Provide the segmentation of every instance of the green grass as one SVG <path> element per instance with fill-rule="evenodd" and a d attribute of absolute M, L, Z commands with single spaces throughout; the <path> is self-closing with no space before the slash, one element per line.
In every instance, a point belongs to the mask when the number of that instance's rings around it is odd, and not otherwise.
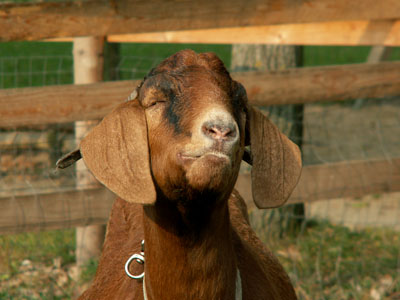
<path fill-rule="evenodd" d="M 75 288 L 76 288 L 76 283 L 68 277 L 67 269 L 75 262 L 75 232 L 72 228 L 68 230 L 43 232 L 35 233 L 25 233 L 13 235 L 4 235 L 0 236 L 0 299 L 71 299 Z"/>
<path fill-rule="evenodd" d="M 381 294 L 381 299 L 400 292 L 400 275 L 399 271 L 400 257 L 400 233 L 389 229 L 368 228 L 361 230 L 352 230 L 343 226 L 336 226 L 324 221 L 307 221 L 303 232 L 296 236 L 284 236 L 283 239 L 271 238 L 275 235 L 261 234 L 264 242 L 270 245 L 291 276 L 297 292 L 301 299 L 370 299 L 371 295 L 375 291 Z"/>
<path fill-rule="evenodd" d="M 75 232 L 72 228 L 67 230 L 59 231 L 47 231 L 36 233 L 24 233 L 13 235 L 0 235 L 0 274 L 4 272 L 10 274 L 17 272 L 21 262 L 25 259 L 42 263 L 51 263 L 55 257 L 59 257 L 64 265 L 74 262 L 75 258 Z"/>
<path fill-rule="evenodd" d="M 351 230 L 342 226 L 336 226 L 323 221 L 308 221 L 301 232 L 296 236 L 285 235 L 280 240 L 275 233 L 263 230 L 258 232 L 261 237 L 275 253 L 290 275 L 300 299 L 371 299 L 371 294 L 379 292 L 383 299 L 396 299 L 388 297 L 400 293 L 399 258 L 400 233 L 387 229 L 375 229 Z M 21 266 L 22 262 L 27 259 L 31 260 L 35 270 L 54 265 L 54 258 L 61 257 L 61 269 L 66 274 L 74 260 L 74 251 L 75 243 L 73 230 L 58 231 L 0 236 L 0 257 L 6 260 L 0 273 L 0 299 L 67 299 L 72 298 L 78 284 L 70 279 L 60 288 L 59 278 L 53 272 L 46 276 L 42 274 L 38 278 L 26 277 Z M 78 285 L 91 280 L 94 275 L 97 265 L 97 261 L 91 261 L 83 272 Z M 16 286 L 6 285 L 14 280 L 20 280 L 20 284 Z M 27 293 L 27 289 L 31 292 L 31 296 Z"/>

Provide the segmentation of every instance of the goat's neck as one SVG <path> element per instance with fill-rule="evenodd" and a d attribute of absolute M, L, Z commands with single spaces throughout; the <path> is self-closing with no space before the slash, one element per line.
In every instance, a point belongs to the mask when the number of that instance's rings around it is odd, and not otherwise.
<path fill-rule="evenodd" d="M 235 295 L 236 265 L 236 258 L 234 254 L 227 202 L 196 214 L 184 213 L 172 205 L 161 202 L 151 207 L 144 207 L 144 220 L 146 264 L 145 271 L 147 292 L 150 300 L 165 299 L 234 299 Z M 196 215 L 209 216 L 203 223 L 199 220 L 192 222 L 191 217 L 196 220 Z"/>

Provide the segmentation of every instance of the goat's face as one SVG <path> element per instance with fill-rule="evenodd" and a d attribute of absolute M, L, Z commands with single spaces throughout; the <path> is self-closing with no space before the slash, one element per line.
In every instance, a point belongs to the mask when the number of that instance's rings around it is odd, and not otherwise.
<path fill-rule="evenodd" d="M 206 60 L 193 53 L 184 53 L 201 62 L 194 61 L 188 66 L 187 57 L 171 57 L 169 62 L 173 62 L 174 66 L 163 67 L 153 70 L 144 82 L 139 91 L 139 101 L 144 109 L 147 123 L 149 149 L 152 173 L 156 184 L 168 199 L 193 197 L 196 192 L 204 193 L 209 192 L 220 194 L 225 191 L 230 191 L 236 179 L 243 153 L 246 116 L 245 112 L 246 106 L 245 100 L 239 96 L 235 90 L 238 86 L 230 77 L 221 62 L 212 67 L 206 65 L 212 58 L 219 61 L 217 57 L 208 55 Z"/>
<path fill-rule="evenodd" d="M 112 112 L 82 140 L 80 151 L 75 151 L 62 158 L 59 162 L 59 166 L 67 166 L 83 156 L 86 164 L 96 178 L 125 200 L 145 204 L 153 204 L 159 194 L 173 201 L 184 199 L 189 201 L 199 195 L 206 196 L 211 194 L 221 199 L 227 198 L 236 180 L 245 144 L 250 146 L 253 164 L 252 173 L 252 183 L 253 197 L 257 205 L 262 208 L 279 206 L 285 202 L 296 185 L 301 172 L 301 159 L 299 149 L 286 137 L 259 111 L 247 103 L 245 90 L 240 84 L 232 80 L 222 63 L 214 54 L 207 53 L 199 54 L 186 50 L 177 53 L 164 61 L 156 68 L 151 71 L 134 94 L 133 100 L 120 105 Z"/>

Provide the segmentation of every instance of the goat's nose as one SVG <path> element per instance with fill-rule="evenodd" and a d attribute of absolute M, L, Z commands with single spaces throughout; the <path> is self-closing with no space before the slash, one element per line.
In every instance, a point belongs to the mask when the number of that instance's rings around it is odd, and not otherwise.
<path fill-rule="evenodd" d="M 236 138 L 237 133 L 235 124 L 231 123 L 232 122 L 227 123 L 219 122 L 205 122 L 202 127 L 202 131 L 204 135 L 212 139 L 217 140 L 227 140 L 225 141 L 231 140 Z"/>

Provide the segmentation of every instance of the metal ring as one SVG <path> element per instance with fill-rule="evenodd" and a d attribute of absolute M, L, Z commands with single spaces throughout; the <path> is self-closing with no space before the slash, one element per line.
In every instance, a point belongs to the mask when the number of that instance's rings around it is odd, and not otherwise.
<path fill-rule="evenodd" d="M 144 271 L 142 274 L 138 275 L 132 275 L 129 271 L 129 267 L 132 261 L 134 260 L 138 263 L 140 264 L 144 264 L 145 260 L 144 256 L 140 254 L 133 254 L 127 261 L 125 265 L 125 271 L 127 275 L 131 278 L 136 279 L 142 279 L 144 276 Z"/>

